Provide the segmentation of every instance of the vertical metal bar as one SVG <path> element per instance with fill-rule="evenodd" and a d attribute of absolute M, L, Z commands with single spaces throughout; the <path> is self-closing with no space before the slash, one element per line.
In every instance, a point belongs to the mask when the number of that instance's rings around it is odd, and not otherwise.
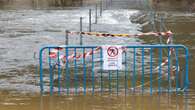
<path fill-rule="evenodd" d="M 34 83 L 36 84 L 38 80 L 37 78 L 38 76 L 38 66 L 36 60 L 36 52 L 34 52 L 34 57 L 33 55 L 35 67 L 35 82 Z"/>
<path fill-rule="evenodd" d="M 69 73 L 70 75 L 69 70 L 69 59 L 68 61 L 69 52 L 68 47 L 64 48 L 67 50 L 65 50 L 66 54 L 66 61 L 65 59 L 66 67 L 66 81 L 65 79 L 66 85 L 66 94 L 69 95 Z"/>
<path fill-rule="evenodd" d="M 152 23 L 151 27 L 152 25 L 152 30 L 155 31 L 156 31 L 156 27 L 155 18 L 155 13 L 156 15 L 155 11 L 152 11 L 151 14 L 151 25 Z"/>
<path fill-rule="evenodd" d="M 185 92 L 187 88 L 188 90 L 189 82 L 189 74 L 188 76 L 189 72 L 188 74 L 189 70 L 189 52 L 188 48 L 185 48 L 186 59 L 186 63 L 185 61 L 186 65 L 185 63 L 186 67 L 185 80 L 185 90 L 184 88 Z"/>
<path fill-rule="evenodd" d="M 36 4 L 36 9 L 40 8 L 39 7 L 39 0 L 35 0 L 37 1 Z"/>
<path fill-rule="evenodd" d="M 69 38 L 67 37 L 69 37 L 68 33 L 69 35 L 69 31 L 67 29 L 65 32 L 65 45 L 69 45 Z"/>
<path fill-rule="evenodd" d="M 48 57 L 49 63 L 49 67 L 50 81 L 50 95 L 53 95 L 53 76 L 52 69 L 51 60 L 50 56 Z M 51 51 L 51 50 L 49 47 L 49 55 Z"/>
<path fill-rule="evenodd" d="M 161 77 L 162 68 L 162 64 L 161 66 L 162 62 L 162 48 L 159 48 L 159 65 L 158 63 L 159 67 L 158 82 L 158 91 L 160 95 L 161 93 L 161 83 L 162 75 Z"/>
<path fill-rule="evenodd" d="M 80 4 L 82 8 L 83 6 L 83 0 L 80 0 Z"/>
<path fill-rule="evenodd" d="M 171 51 L 169 47 L 168 50 L 168 94 L 170 92 L 171 86 L 171 82 L 170 78 L 171 72 L 170 74 L 171 71 L 171 67 L 170 69 L 171 63 L 170 59 L 171 61 L 170 54 L 171 56 Z"/>
<path fill-rule="evenodd" d="M 97 24 L 98 16 L 98 10 L 97 5 L 96 3 L 95 10 L 95 24 Z"/>
<path fill-rule="evenodd" d="M 109 72 L 109 92 L 111 95 L 112 89 L 112 84 L 111 86 L 112 80 L 112 78 L 111 71 L 107 71 Z"/>
<path fill-rule="evenodd" d="M 119 70 L 117 68 L 117 97 L 119 93 Z"/>
<path fill-rule="evenodd" d="M 76 54 L 77 49 L 75 47 L 74 49 L 74 75 L 75 83 L 74 81 L 75 89 L 75 93 L 77 96 L 78 92 L 78 75 L 77 72 L 78 74 L 77 62 L 77 58 L 76 60 L 77 52 Z"/>
<path fill-rule="evenodd" d="M 91 32 L 91 21 L 92 11 L 93 10 L 89 9 L 89 32 Z"/>
<path fill-rule="evenodd" d="M 95 82 L 94 73 L 95 73 L 94 68 L 94 48 L 92 48 L 92 95 L 94 95 L 95 86 Z"/>
<path fill-rule="evenodd" d="M 83 24 L 82 19 L 84 18 L 80 17 L 80 32 L 82 32 L 82 22 Z M 83 37 L 81 33 L 80 34 L 80 45 L 83 45 Z"/>
<path fill-rule="evenodd" d="M 173 52 L 172 49 L 174 48 L 169 48 L 169 52 L 168 50 L 169 55 L 168 58 L 169 56 L 168 61 L 168 69 L 169 67 L 168 72 L 168 79 L 169 83 L 168 92 L 172 92 L 172 81 L 170 77 L 171 76 L 173 75 L 172 66 L 172 60 L 171 56 Z M 173 37 L 172 39 L 173 35 L 172 35 L 168 37 L 170 37 L 170 44 L 173 44 Z"/>
<path fill-rule="evenodd" d="M 185 88 L 185 77 L 184 77 L 186 72 L 185 69 L 184 71 L 182 71 L 181 76 L 180 80 L 181 78 L 180 83 L 180 88 Z"/>
<path fill-rule="evenodd" d="M 127 70 L 128 72 L 127 61 L 127 52 L 125 52 L 125 95 L 127 95 L 128 90 L 127 92 L 128 88 L 128 75 Z"/>
<path fill-rule="evenodd" d="M 104 1 L 105 5 L 105 9 L 109 8 L 108 7 L 108 1 L 106 0 Z"/>
<path fill-rule="evenodd" d="M 101 73 L 101 80 L 100 78 L 101 82 L 100 80 L 101 92 L 101 96 L 103 93 L 103 51 L 101 47 L 100 55 L 100 59 L 101 67 L 100 71 Z"/>
<path fill-rule="evenodd" d="M 102 0 L 100 2 L 100 16 L 102 16 L 103 8 L 103 4 Z"/>
<path fill-rule="evenodd" d="M 84 90 L 83 94 L 86 95 L 86 77 L 87 77 L 86 73 L 86 69 L 85 56 L 85 48 L 83 48 L 83 86 Z"/>
<path fill-rule="evenodd" d="M 40 87 L 41 93 L 42 95 L 44 91 L 44 87 L 43 76 L 43 67 L 41 66 L 43 66 L 42 62 L 43 64 L 42 59 L 42 54 L 44 49 L 41 49 L 39 54 L 39 58 L 40 70 Z"/>
<path fill-rule="evenodd" d="M 142 87 L 142 95 L 144 92 L 144 59 L 145 53 L 144 52 L 144 48 L 142 48 L 142 80 L 141 81 L 142 85 L 141 83 Z"/>
<path fill-rule="evenodd" d="M 162 20 L 163 22 L 162 18 L 163 19 L 161 15 L 160 20 L 160 32 L 164 31 L 163 30 L 162 25 Z M 162 35 L 158 36 L 160 37 L 160 44 L 162 44 Z"/>
<path fill-rule="evenodd" d="M 57 60 L 58 64 L 57 62 L 58 68 L 58 95 L 60 95 L 61 89 L 61 83 L 60 85 L 61 81 L 60 83 L 61 77 L 61 66 L 60 61 L 59 48 L 57 53 L 58 61 Z"/>
<path fill-rule="evenodd" d="M 179 76 L 178 78 L 179 72 L 179 67 L 178 54 L 178 48 L 175 48 L 175 52 L 176 62 L 176 92 L 178 95 L 179 82 L 178 83 L 179 80 Z"/>
<path fill-rule="evenodd" d="M 135 92 L 136 80 L 135 76 L 136 78 L 136 48 L 133 48 L 133 81 L 132 79 L 133 83 L 132 86 L 133 84 L 133 92 Z"/>
<path fill-rule="evenodd" d="M 151 48 L 150 51 L 150 95 L 152 95 L 153 91 L 152 83 L 153 81 L 153 48 Z"/>

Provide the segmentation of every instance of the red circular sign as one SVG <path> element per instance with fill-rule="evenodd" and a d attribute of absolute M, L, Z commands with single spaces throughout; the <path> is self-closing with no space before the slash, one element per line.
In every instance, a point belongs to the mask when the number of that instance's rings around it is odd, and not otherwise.
<path fill-rule="evenodd" d="M 112 46 L 107 49 L 107 53 L 110 57 L 114 57 L 118 55 L 119 52 L 117 51 L 119 51 L 117 47 Z"/>

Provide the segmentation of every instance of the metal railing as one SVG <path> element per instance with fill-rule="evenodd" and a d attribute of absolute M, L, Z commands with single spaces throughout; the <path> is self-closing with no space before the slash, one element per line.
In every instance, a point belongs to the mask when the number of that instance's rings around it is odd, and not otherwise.
<path fill-rule="evenodd" d="M 136 93 L 147 94 L 159 93 L 160 94 L 165 92 L 168 93 L 173 93 L 171 92 L 179 93 L 179 91 L 185 91 L 188 87 L 189 82 L 188 79 L 188 48 L 182 45 L 132 45 L 128 46 L 122 46 L 122 70 L 104 70 L 103 67 L 104 60 L 103 57 L 103 50 L 102 46 L 51 46 L 43 47 L 40 51 L 40 88 L 42 94 L 46 93 L 50 93 L 50 95 L 57 93 L 60 95 L 101 95 L 106 94 L 127 95 Z"/>

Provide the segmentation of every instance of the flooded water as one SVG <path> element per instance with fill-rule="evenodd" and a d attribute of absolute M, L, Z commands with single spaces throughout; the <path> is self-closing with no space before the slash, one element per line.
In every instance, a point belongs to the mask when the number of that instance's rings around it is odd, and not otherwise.
<path fill-rule="evenodd" d="M 10 2 L 0 2 L 1 6 L 0 15 L 0 91 L 0 110 L 57 110 L 62 110 L 66 109 L 73 110 L 115 110 L 125 110 L 129 109 L 134 110 L 136 109 L 145 110 L 149 109 L 154 110 L 160 109 L 165 110 L 191 110 L 195 109 L 195 75 L 193 74 L 193 70 L 195 59 L 194 57 L 195 53 L 195 14 L 191 12 L 174 10 L 168 12 L 164 12 L 167 16 L 165 20 L 166 27 L 175 33 L 174 38 L 174 43 L 186 45 L 190 50 L 190 83 L 189 92 L 179 95 L 172 94 L 152 95 L 154 96 L 146 95 L 114 96 L 111 95 L 107 96 L 48 96 L 40 96 L 39 80 L 39 76 L 35 71 L 35 67 L 38 63 L 38 59 L 34 59 L 34 52 L 38 53 L 40 48 L 47 45 L 63 45 L 65 41 L 65 30 L 79 31 L 79 18 L 83 16 L 83 30 L 88 32 L 88 9 L 94 7 L 95 0 L 89 2 L 84 0 L 83 5 L 87 5 L 84 7 L 74 7 L 81 5 L 79 0 L 78 1 L 70 0 L 70 2 L 64 2 L 63 8 L 57 5 L 63 3 L 56 3 L 54 2 L 50 3 L 43 0 L 24 3 L 29 5 L 18 8 L 18 4 L 23 3 L 22 0 L 18 0 L 18 2 L 13 2 L 10 0 Z M 137 9 L 128 9 L 127 6 L 119 5 L 113 2 L 113 5 L 117 7 L 107 9 L 103 11 L 103 16 L 98 18 L 98 23 L 92 25 L 92 31 L 115 33 L 127 33 L 136 34 L 148 30 L 148 27 L 143 27 L 139 24 L 132 23 L 129 19 L 132 16 L 142 11 Z M 130 42 L 142 42 L 146 43 L 153 42 L 159 42 L 152 39 L 113 38 L 101 38 L 85 36 L 84 39 L 84 45 L 118 44 L 126 45 Z M 79 36 L 74 36 L 70 38 L 71 45 L 79 45 Z M 137 4 L 143 4 L 143 0 L 138 0 Z M 127 1 L 126 0 L 127 5 L 131 4 Z M 93 24 L 96 19 L 92 19 Z M 107 2 L 107 7 L 109 4 L 111 2 Z M 42 5 L 44 1 L 45 5 Z M 45 10 L 45 6 L 48 10 Z M 93 11 L 93 17 L 94 15 L 94 9 Z"/>

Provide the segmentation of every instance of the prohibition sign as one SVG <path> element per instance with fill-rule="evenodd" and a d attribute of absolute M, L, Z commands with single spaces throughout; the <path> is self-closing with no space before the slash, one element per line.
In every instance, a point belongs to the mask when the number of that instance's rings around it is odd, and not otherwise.
<path fill-rule="evenodd" d="M 117 47 L 112 46 L 107 49 L 107 53 L 110 57 L 114 57 L 118 55 L 119 51 Z"/>

